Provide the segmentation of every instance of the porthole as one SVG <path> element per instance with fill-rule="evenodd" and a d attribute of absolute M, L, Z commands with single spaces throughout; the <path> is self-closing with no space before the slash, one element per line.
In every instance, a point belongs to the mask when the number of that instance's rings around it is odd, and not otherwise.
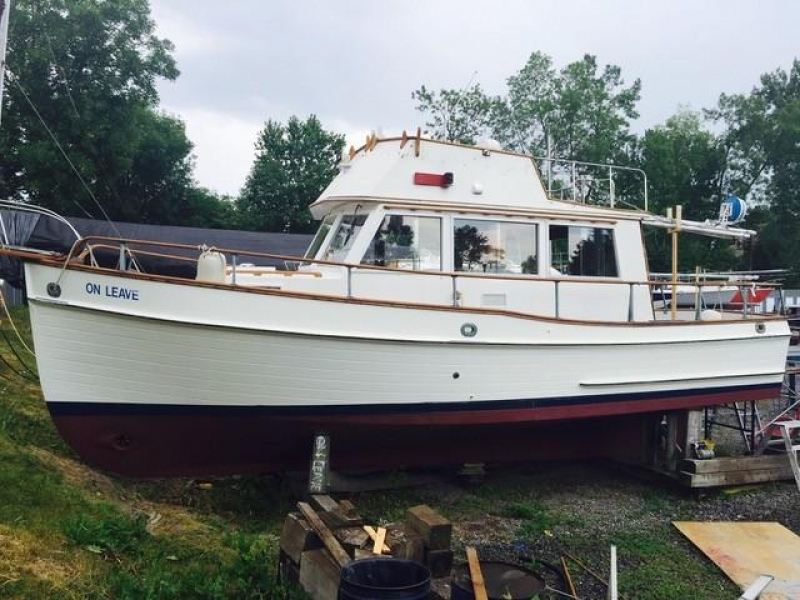
<path fill-rule="evenodd" d="M 461 334 L 465 337 L 474 337 L 477 333 L 478 329 L 476 325 L 472 323 L 466 323 L 461 326 Z"/>
<path fill-rule="evenodd" d="M 761 322 L 755 325 L 755 329 L 757 333 L 762 334 L 766 331 L 766 327 L 765 323 Z"/>

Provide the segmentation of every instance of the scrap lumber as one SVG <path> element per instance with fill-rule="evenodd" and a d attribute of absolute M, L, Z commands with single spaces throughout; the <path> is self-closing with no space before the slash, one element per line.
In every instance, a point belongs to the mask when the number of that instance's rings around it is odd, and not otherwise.
<path fill-rule="evenodd" d="M 305 551 L 301 557 L 299 579 L 300 585 L 312 600 L 337 600 L 339 591 L 341 566 L 336 563 L 324 549 Z"/>
<path fill-rule="evenodd" d="M 336 539 L 331 531 L 320 518 L 314 510 L 308 503 L 302 502 L 298 502 L 297 507 L 315 531 L 336 562 L 341 566 L 346 565 L 350 560 L 349 556 Z M 301 575 L 303 565 L 301 561 Z"/>
<path fill-rule="evenodd" d="M 425 546 L 424 541 L 421 535 L 414 531 L 405 529 L 402 526 L 397 528 L 389 528 L 387 535 L 387 542 L 392 549 L 392 555 L 398 558 L 420 563 L 425 563 Z"/>
<path fill-rule="evenodd" d="M 374 543 L 377 539 L 377 533 L 375 529 L 370 526 L 366 525 L 362 527 L 369 536 Z M 390 553 L 391 551 L 390 547 L 386 544 L 384 539 L 383 545 L 380 552 Z"/>
<path fill-rule="evenodd" d="M 406 512 L 406 522 L 409 527 L 419 533 L 423 538 L 428 549 L 433 551 L 442 550 L 449 550 L 451 546 L 452 532 L 452 523 L 427 505 L 420 505 L 410 508 Z"/>
<path fill-rule="evenodd" d="M 364 548 L 370 538 L 366 532 L 360 527 L 348 527 L 335 530 L 334 534 L 339 542 L 349 554 L 353 555 L 355 550 Z"/>
<path fill-rule="evenodd" d="M 685 460 L 680 463 L 679 481 L 693 488 L 703 488 L 761 483 L 773 481 L 790 480 L 794 478 L 788 457 L 783 454 L 773 456 L 743 457 L 731 458 L 727 457 L 703 460 Z"/>
<path fill-rule="evenodd" d="M 689 459 L 681 461 L 679 466 L 681 471 L 699 474 L 715 473 L 737 471 L 747 471 L 769 469 L 779 469 L 789 465 L 788 457 L 784 455 L 769 455 L 767 456 L 729 457 L 702 460 L 698 459 Z"/>
<path fill-rule="evenodd" d="M 473 547 L 467 547 L 466 552 L 470 574 L 475 600 L 488 600 L 488 597 L 476 549 Z"/>
<path fill-rule="evenodd" d="M 763 574 L 771 575 L 775 579 L 761 595 L 760 600 L 786 600 L 800 598 L 800 537 L 779 523 L 773 522 L 673 522 L 676 528 L 696 546 L 732 580 L 744 590 Z"/>
<path fill-rule="evenodd" d="M 577 598 L 577 593 L 570 573 L 564 556 L 562 556 L 561 561 L 562 569 L 565 577 L 569 592 L 573 597 Z"/>
<path fill-rule="evenodd" d="M 311 495 L 311 505 L 318 511 L 318 515 L 327 526 L 331 529 L 337 529 L 343 527 L 356 527 L 361 526 L 362 522 L 358 515 L 354 514 L 354 508 L 352 503 L 347 502 L 346 508 L 353 509 L 352 514 L 348 514 L 342 507 L 342 503 L 336 502 L 330 495 Z"/>
<path fill-rule="evenodd" d="M 381 555 L 384 546 L 384 542 L 386 538 L 386 528 L 380 526 L 377 531 L 376 535 L 374 539 L 374 544 L 373 553 L 377 555 Z"/>
<path fill-rule="evenodd" d="M 425 550 L 425 563 L 431 572 L 432 578 L 437 578 L 449 576 L 452 570 L 454 557 L 452 550 Z"/>
<path fill-rule="evenodd" d="M 297 513 L 289 513 L 285 519 L 280 538 L 280 548 L 295 564 L 299 564 L 302 552 L 322 548 L 322 542 L 312 527 L 303 518 L 301 514 Z"/>
<path fill-rule="evenodd" d="M 327 512 L 337 511 L 339 508 L 339 504 L 329 495 L 315 494 L 311 496 L 311 503 L 316 510 Z"/>

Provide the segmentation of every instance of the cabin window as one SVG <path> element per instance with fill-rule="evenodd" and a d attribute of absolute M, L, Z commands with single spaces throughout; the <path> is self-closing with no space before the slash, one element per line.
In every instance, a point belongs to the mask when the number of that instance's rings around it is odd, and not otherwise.
<path fill-rule="evenodd" d="M 325 240 L 332 226 L 335 219 L 335 215 L 328 215 L 322 222 L 303 258 L 314 258 Z"/>
<path fill-rule="evenodd" d="M 532 223 L 461 219 L 454 219 L 454 266 L 456 271 L 515 274 L 537 274 L 537 225 Z"/>
<path fill-rule="evenodd" d="M 550 234 L 550 244 L 551 266 L 554 274 L 590 277 L 618 277 L 618 272 L 615 251 L 613 229 L 581 226 L 551 225 L 549 230 Z"/>
<path fill-rule="evenodd" d="M 424 217 L 404 215 L 387 215 L 379 227 L 364 256 L 362 264 L 409 270 L 441 270 L 441 219 L 437 217 Z"/>
<path fill-rule="evenodd" d="M 335 233 L 324 255 L 323 260 L 338 262 L 344 261 L 366 220 L 367 215 L 361 215 L 351 214 L 343 216 Z"/>

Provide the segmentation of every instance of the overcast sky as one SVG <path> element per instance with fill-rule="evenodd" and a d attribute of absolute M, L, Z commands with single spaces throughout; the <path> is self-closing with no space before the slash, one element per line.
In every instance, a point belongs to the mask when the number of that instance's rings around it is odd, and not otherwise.
<path fill-rule="evenodd" d="M 489 93 L 502 94 L 506 78 L 520 69 L 534 50 L 551 54 L 558 68 L 591 52 L 600 62 L 620 65 L 627 83 L 639 76 L 643 84 L 638 131 L 662 122 L 683 105 L 696 109 L 712 106 L 721 92 L 747 92 L 757 83 L 760 73 L 790 66 L 793 57 L 800 57 L 800 2 L 793 0 L 590 1 L 428 0 L 335 1 L 225 0 L 150 0 L 160 35 L 173 40 L 181 77 L 160 85 L 162 107 L 184 119 L 196 153 L 196 177 L 201 185 L 232 195 L 240 190 L 253 160 L 255 136 L 268 118 L 284 120 L 293 115 L 317 114 L 325 127 L 348 135 L 348 142 L 361 143 L 370 130 L 381 128 L 388 134 L 424 124 L 409 94 L 420 86 L 462 88 L 474 77 Z"/>

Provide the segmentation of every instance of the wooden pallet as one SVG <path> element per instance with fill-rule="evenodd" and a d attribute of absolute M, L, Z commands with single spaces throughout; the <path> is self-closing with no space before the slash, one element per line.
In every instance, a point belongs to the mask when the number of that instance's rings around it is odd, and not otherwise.
<path fill-rule="evenodd" d="M 794 474 L 789 458 L 785 455 L 775 455 L 773 456 L 759 456 L 728 458 L 727 457 L 704 460 L 683 460 L 679 466 L 679 478 L 680 482 L 692 488 L 707 488 L 770 482 L 775 481 L 794 480 Z"/>

